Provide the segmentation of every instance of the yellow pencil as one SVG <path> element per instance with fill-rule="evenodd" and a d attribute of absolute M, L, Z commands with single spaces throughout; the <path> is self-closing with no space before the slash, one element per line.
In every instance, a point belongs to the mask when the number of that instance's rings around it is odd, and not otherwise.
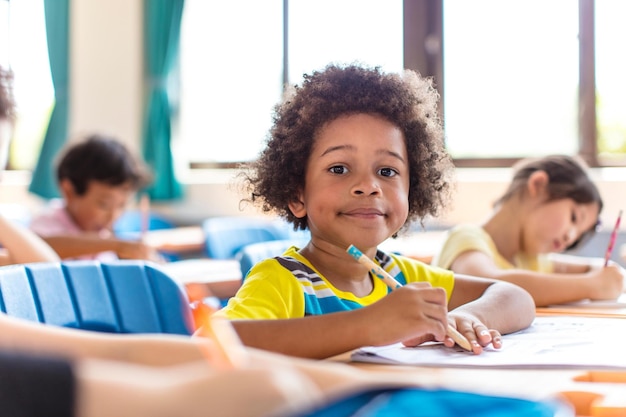
<path fill-rule="evenodd" d="M 354 245 L 350 245 L 346 251 L 356 260 L 368 268 L 372 274 L 379 278 L 390 288 L 393 290 L 403 286 L 382 268 L 365 255 L 358 249 Z M 447 335 L 454 340 L 454 342 L 466 350 L 471 351 L 473 350 L 468 340 L 452 326 L 448 324 Z"/>

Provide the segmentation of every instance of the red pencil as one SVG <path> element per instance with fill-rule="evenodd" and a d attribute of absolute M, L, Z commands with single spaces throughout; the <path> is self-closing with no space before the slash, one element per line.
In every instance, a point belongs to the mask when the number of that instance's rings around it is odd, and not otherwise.
<path fill-rule="evenodd" d="M 613 250 L 617 235 L 618 230 L 619 228 L 622 215 L 622 210 L 620 210 L 613 230 L 611 234 L 607 250 L 605 255 L 604 266 L 605 267 L 607 266 Z"/>

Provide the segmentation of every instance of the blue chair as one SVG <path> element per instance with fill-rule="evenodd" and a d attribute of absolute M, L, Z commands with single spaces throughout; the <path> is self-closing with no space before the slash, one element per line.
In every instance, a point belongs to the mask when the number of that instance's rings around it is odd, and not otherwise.
<path fill-rule="evenodd" d="M 261 218 L 237 217 L 223 216 L 225 217 L 215 217 L 207 219 L 201 224 L 205 235 L 205 250 L 206 254 L 209 258 L 220 259 L 234 259 L 236 255 L 244 246 L 255 243 L 278 240 L 293 239 L 297 236 L 303 236 L 306 232 L 297 232 L 285 222 L 281 220 L 277 220 Z"/>
<path fill-rule="evenodd" d="M 140 210 L 126 210 L 117 220 L 113 226 L 113 232 L 117 238 L 129 240 L 137 240 L 140 238 L 142 230 L 143 216 Z M 157 213 L 150 212 L 148 222 L 148 230 L 158 230 L 175 228 L 176 226 L 172 221 Z M 168 262 L 180 260 L 180 256 L 177 254 L 160 251 L 161 254 Z"/>
<path fill-rule="evenodd" d="M 192 313 L 185 291 L 155 264 L 143 261 L 120 260 L 106 263 L 92 260 L 84 261 L 70 261 L 16 265 L 0 267 L 0 310 L 8 315 L 37 322 L 66 327 L 114 333 L 164 333 L 190 335 L 195 330 Z"/>
<path fill-rule="evenodd" d="M 113 230 L 116 235 L 120 235 L 136 233 L 140 233 L 142 230 L 142 213 L 138 210 L 127 210 L 117 219 L 113 226 Z M 148 222 L 148 230 L 153 230 L 170 229 L 176 226 L 172 221 L 165 217 L 154 212 L 150 212 Z"/>
<path fill-rule="evenodd" d="M 284 239 L 282 240 L 277 240 L 250 244 L 245 246 L 237 253 L 235 257 L 240 263 L 242 278 L 244 279 L 251 268 L 257 263 L 265 259 L 272 258 L 280 255 L 290 247 L 295 245 L 300 248 L 308 242 L 308 239 Z"/>

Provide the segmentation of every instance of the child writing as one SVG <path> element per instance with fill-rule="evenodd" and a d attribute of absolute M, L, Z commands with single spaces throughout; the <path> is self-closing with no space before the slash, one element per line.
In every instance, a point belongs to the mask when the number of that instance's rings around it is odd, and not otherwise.
<path fill-rule="evenodd" d="M 346 396 L 355 395 L 374 389 L 394 390 L 394 388 L 422 385 L 427 381 L 413 373 L 371 373 L 338 363 L 323 363 L 296 359 L 250 349 L 246 351 L 250 358 L 248 366 L 234 369 L 222 369 L 218 359 L 212 356 L 214 340 L 171 335 L 121 335 L 62 328 L 23 320 L 0 313 L 0 401 L 4 415 L 31 417 L 57 415 L 83 417 L 136 416 L 153 417 L 179 415 L 190 417 L 217 414 L 221 416 L 300 416 Z M 59 257 L 42 240 L 25 228 L 17 228 L 0 216 L 0 240 L 5 248 L 12 247 L 9 253 L 22 262 L 55 261 Z M 0 66 L 0 125 L 13 105 L 5 99 L 9 80 Z M 1 145 L 9 136 L 0 136 Z M 246 392 L 245 402 L 241 398 L 241 392 Z"/>
<path fill-rule="evenodd" d="M 434 265 L 460 273 L 483 276 L 516 284 L 524 288 L 532 295 L 537 306 L 571 302 L 584 299 L 600 300 L 617 298 L 623 291 L 624 272 L 617 264 L 611 263 L 607 267 L 547 259 L 546 254 L 562 252 L 576 246 L 595 231 L 603 204 L 600 194 L 586 172 L 586 166 L 575 158 L 563 155 L 550 155 L 542 158 L 524 160 L 515 168 L 513 179 L 502 197 L 496 201 L 493 211 L 483 225 L 459 225 L 450 230 L 439 253 L 433 260 Z"/>
<path fill-rule="evenodd" d="M 33 218 L 30 228 L 47 242 L 58 254 L 62 259 L 90 259 L 109 260 L 118 258 L 133 259 L 160 260 L 158 253 L 152 248 L 140 242 L 118 239 L 113 236 L 112 227 L 114 223 L 124 211 L 131 196 L 149 181 L 148 175 L 123 144 L 113 138 L 96 134 L 88 137 L 83 141 L 69 146 L 61 157 L 57 167 L 57 179 L 63 199 L 59 201 L 52 201 L 48 209 Z"/>
<path fill-rule="evenodd" d="M 337 365 L 300 362 L 261 352 L 248 351 L 254 365 L 242 369 L 225 371 L 219 369 L 217 359 L 210 356 L 212 340 L 169 335 L 117 335 L 61 328 L 23 320 L 0 313 L 0 393 L 3 415 L 32 417 L 56 415 L 83 417 L 136 416 L 156 417 L 166 415 L 205 416 L 208 410 L 218 410 L 220 415 L 262 416 L 278 414 L 293 415 L 329 400 L 333 396 L 348 389 L 381 385 L 363 373 Z M 26 228 L 17 225 L 0 215 L 0 264 L 59 261 L 59 257 L 42 239 Z M 0 173 L 4 170 L 15 110 L 11 87 L 13 75 L 0 66 Z M 246 401 L 241 401 L 241 389 L 248 393 Z M 386 386 L 393 386 L 393 379 L 387 378 Z"/>
<path fill-rule="evenodd" d="M 54 261 L 59 259 L 55 252 L 28 229 L 14 223 L 0 214 L 0 265 L 4 265 L 16 263 Z M 12 92 L 12 73 L 0 67 L 0 174 L 4 170 L 8 157 L 9 145 L 14 123 L 15 113 L 15 104 Z"/>
<path fill-rule="evenodd" d="M 310 229 L 311 239 L 303 248 L 290 248 L 281 257 L 264 260 L 251 269 L 239 291 L 217 315 L 230 318 L 245 345 L 302 357 L 324 358 L 367 345 L 382 345 L 400 342 L 413 346 L 435 339 L 450 347 L 455 343 L 445 333 L 449 324 L 470 341 L 474 353 L 479 354 L 486 345 L 501 348 L 501 335 L 527 327 L 534 319 L 534 306 L 529 295 L 519 287 L 507 283 L 455 274 L 400 256 L 384 253 L 376 247 L 416 218 L 436 213 L 448 194 L 447 171 L 452 165 L 443 148 L 443 129 L 437 113 L 437 94 L 431 82 L 410 71 L 399 75 L 357 65 L 331 66 L 307 76 L 277 108 L 267 146 L 246 176 L 253 200 L 260 203 L 264 211 L 274 211 L 299 229 Z M 366 267 L 356 262 L 345 250 L 352 244 L 373 259 L 404 286 L 391 292 L 382 281 L 371 276 Z"/>

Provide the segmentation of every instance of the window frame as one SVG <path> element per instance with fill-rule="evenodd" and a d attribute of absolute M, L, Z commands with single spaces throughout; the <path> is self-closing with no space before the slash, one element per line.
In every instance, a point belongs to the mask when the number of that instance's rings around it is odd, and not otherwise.
<path fill-rule="evenodd" d="M 441 97 L 438 110 L 443 114 L 444 89 L 443 80 L 443 0 L 404 0 L 404 10 L 405 44 L 404 49 L 405 67 L 433 77 Z M 578 155 L 592 167 L 609 166 L 607 162 L 599 159 L 597 153 L 597 142 L 595 76 L 595 35 L 594 0 L 579 0 L 579 64 L 578 129 L 579 133 L 578 144 Z M 514 158 L 455 158 L 454 162 L 456 167 L 509 167 L 525 157 L 521 156 Z M 421 51 L 410 45 L 427 45 Z"/>

